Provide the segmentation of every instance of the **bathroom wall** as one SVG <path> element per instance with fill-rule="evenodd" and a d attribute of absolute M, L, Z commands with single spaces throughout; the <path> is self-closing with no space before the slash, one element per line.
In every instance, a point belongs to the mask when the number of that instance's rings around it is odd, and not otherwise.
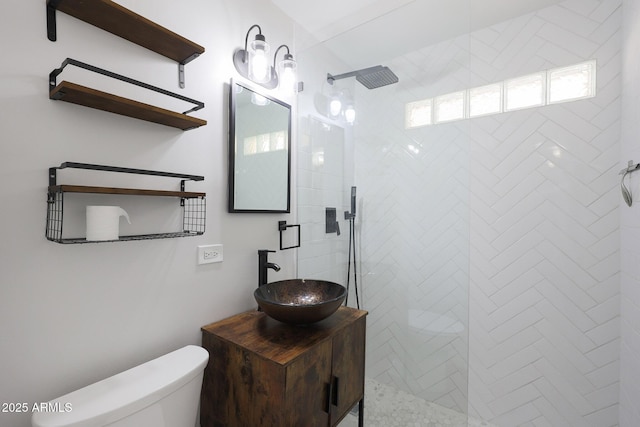
<path fill-rule="evenodd" d="M 553 425 L 608 426 L 617 424 L 619 340 L 619 282 L 620 278 L 619 223 L 619 157 L 621 80 L 620 76 L 621 2 L 617 0 L 569 1 L 473 34 L 471 45 L 473 85 L 592 59 L 597 61 L 597 93 L 596 98 L 471 120 L 472 157 L 470 337 L 470 413 L 503 425 L 517 425 L 528 422 Z"/>
<path fill-rule="evenodd" d="M 206 47 L 206 53 L 186 66 L 186 89 L 178 88 L 176 63 L 71 17 L 58 12 L 58 42 L 50 42 L 46 36 L 45 1 L 8 0 L 0 17 L 0 34 L 3 40 L 3 66 L 0 72 L 0 193 L 4 199 L 0 228 L 0 402 L 32 404 L 48 400 L 188 344 L 200 344 L 200 326 L 256 306 L 251 293 L 257 282 L 257 249 L 278 249 L 277 220 L 293 221 L 294 215 L 227 214 L 227 85 L 230 78 L 238 78 L 231 60 L 234 49 L 242 45 L 249 26 L 258 22 L 272 47 L 287 42 L 295 53 L 293 24 L 269 2 L 254 0 L 188 0 L 183 2 L 122 0 L 117 2 Z M 207 192 L 207 230 L 203 236 L 177 239 L 79 245 L 62 245 L 45 240 L 47 168 L 71 161 L 203 175 L 204 182 L 187 183 L 187 190 Z M 48 99 L 48 74 L 68 56 L 205 102 L 205 109 L 191 114 L 208 121 L 208 125 L 188 132 Z M 132 227 L 140 227 L 149 220 L 158 200 L 120 198 L 116 201 L 131 213 Z M 195 263 L 197 245 L 224 243 L 224 262 L 200 266 Z M 112 84 L 106 79 L 68 66 L 58 80 L 74 80 L 100 89 Z M 125 85 L 114 85 L 115 93 L 168 108 L 166 99 Z M 295 276 L 293 251 L 279 252 L 270 257 L 284 268 L 278 273 L 270 272 L 270 279 Z M 30 413 L 0 412 L 1 426 L 25 427 L 30 425 Z M 62 171 L 60 176 L 99 184 L 114 178 L 98 173 L 69 173 Z M 176 180 L 158 179 L 149 184 L 161 188 L 178 189 Z M 122 185 L 144 188 L 143 177 L 131 176 Z M 180 216 L 177 200 L 166 223 Z M 67 213 L 82 222 L 81 210 Z"/>
<path fill-rule="evenodd" d="M 387 62 L 401 78 L 398 87 L 356 93 L 361 122 L 356 129 L 356 183 L 364 192 L 363 259 L 373 264 L 364 270 L 365 301 L 372 314 L 368 345 L 377 348 L 368 358 L 367 372 L 418 395 L 462 411 L 466 388 L 463 368 L 465 340 L 443 333 L 439 339 L 411 337 L 411 309 L 435 311 L 466 325 L 463 298 L 464 282 L 469 279 L 469 415 L 503 426 L 532 425 L 613 426 L 618 420 L 620 322 L 619 177 L 621 69 L 620 51 L 622 14 L 619 0 L 571 0 Z M 411 130 L 404 130 L 403 103 L 587 60 L 597 59 L 598 86 L 596 98 Z M 627 352 L 637 348 L 635 305 L 626 302 L 630 335 Z M 626 386 L 629 404 L 638 399 L 632 376 Z M 630 271 L 627 280 L 630 293 L 638 275 Z M 469 233 L 468 254 L 463 238 Z"/>
<path fill-rule="evenodd" d="M 621 427 L 630 427 L 640 425 L 640 409 L 637 404 L 640 399 L 640 360 L 637 356 L 640 352 L 640 283 L 640 214 L 637 200 L 630 208 L 621 201 L 620 213 L 621 255 L 621 342 L 620 365 L 620 410 L 619 423 Z M 621 151 L 618 169 L 623 169 L 629 160 L 633 160 L 635 165 L 640 159 L 639 137 L 640 131 L 640 85 L 637 80 L 640 73 L 640 61 L 638 53 L 640 49 L 640 0 L 623 0 L 623 9 L 622 76 L 623 80 L 622 109 L 622 128 Z M 636 173 L 625 179 L 634 197 L 640 193 L 640 176 Z"/>

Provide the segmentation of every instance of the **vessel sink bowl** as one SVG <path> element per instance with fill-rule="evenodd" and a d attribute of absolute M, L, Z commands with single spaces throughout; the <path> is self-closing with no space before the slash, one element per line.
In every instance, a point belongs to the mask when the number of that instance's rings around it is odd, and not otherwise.
<path fill-rule="evenodd" d="M 269 316 L 284 323 L 295 324 L 308 324 L 320 321 L 332 315 L 345 300 L 347 291 L 345 287 L 333 282 L 320 280 L 302 279 L 293 279 L 289 280 L 275 281 L 264 285 L 255 290 L 254 296 L 261 309 Z"/>

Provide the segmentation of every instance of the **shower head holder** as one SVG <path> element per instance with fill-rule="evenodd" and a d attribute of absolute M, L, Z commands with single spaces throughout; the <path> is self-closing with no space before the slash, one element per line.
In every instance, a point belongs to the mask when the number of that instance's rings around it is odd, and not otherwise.
<path fill-rule="evenodd" d="M 640 163 L 635 165 L 631 159 L 628 163 L 627 168 L 623 169 L 619 172 L 619 175 L 622 175 L 621 184 L 621 190 L 625 203 L 630 207 L 632 206 L 633 200 L 630 189 L 625 185 L 624 180 L 627 175 L 640 169 Z"/>

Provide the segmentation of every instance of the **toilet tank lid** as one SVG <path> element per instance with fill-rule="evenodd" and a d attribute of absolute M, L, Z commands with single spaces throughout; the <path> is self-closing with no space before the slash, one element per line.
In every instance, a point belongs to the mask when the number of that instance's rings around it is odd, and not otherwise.
<path fill-rule="evenodd" d="M 58 408 L 65 408 L 65 404 L 71 404 L 70 410 L 57 412 L 35 412 L 32 417 L 32 427 L 46 427 L 99 426 L 116 421 L 128 415 L 136 412 L 165 397 L 189 382 L 203 371 L 208 361 L 209 353 L 203 348 L 192 344 L 108 378 L 62 396 L 49 402 Z"/>

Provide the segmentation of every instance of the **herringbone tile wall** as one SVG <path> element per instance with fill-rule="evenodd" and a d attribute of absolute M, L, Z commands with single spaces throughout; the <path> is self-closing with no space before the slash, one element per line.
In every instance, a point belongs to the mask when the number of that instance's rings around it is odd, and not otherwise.
<path fill-rule="evenodd" d="M 640 425 L 640 360 L 640 276 L 640 204 L 636 200 L 630 208 L 621 203 L 621 338 L 620 371 L 623 373 L 620 378 L 620 427 L 631 427 Z M 640 146 L 639 142 L 640 128 L 640 102 L 640 81 L 638 80 L 640 41 L 638 34 L 640 27 L 640 0 L 623 0 L 623 67 L 622 124 L 621 170 L 630 159 L 637 163 L 640 159 Z M 634 196 L 640 194 L 640 176 L 636 172 L 626 179 Z"/>
<path fill-rule="evenodd" d="M 366 309 L 370 310 L 367 373 L 372 377 L 460 411 L 469 408 L 470 414 L 505 427 L 521 425 L 582 426 L 611 426 L 617 424 L 619 349 L 619 228 L 620 52 L 621 0 L 572 0 L 393 60 L 388 64 L 402 79 L 398 85 L 372 91 L 357 89 L 358 124 L 356 128 L 356 181 L 362 194 L 361 238 Z M 586 100 L 406 131 L 403 126 L 404 103 L 589 59 L 597 59 L 597 97 Z M 442 316 L 440 322 L 431 321 L 434 312 Z M 455 326 L 464 325 L 462 334 Z"/>
<path fill-rule="evenodd" d="M 607 426 L 617 425 L 619 350 L 619 196 L 618 185 L 620 126 L 620 49 L 621 9 L 619 0 L 598 1 L 570 1 L 478 33 L 472 40 L 472 75 L 479 68 L 490 79 L 520 72 L 574 63 L 588 59 L 598 60 L 596 98 L 471 121 L 471 191 L 474 196 L 471 209 L 470 376 L 470 413 L 508 427 L 532 422 L 536 425 Z"/>
<path fill-rule="evenodd" d="M 619 204 L 621 64 L 621 0 L 569 0 L 561 4 L 384 62 L 401 78 L 398 84 L 370 91 L 356 84 L 355 177 L 359 198 L 358 226 L 364 306 L 368 311 L 367 376 L 440 404 L 503 426 L 617 426 L 620 344 L 620 281 Z M 350 141 L 341 130 L 304 117 L 300 128 L 299 169 L 299 215 L 305 243 L 299 252 L 299 274 L 344 282 L 347 229 L 340 237 L 324 234 L 324 206 L 337 206 L 339 216 L 348 207 L 345 195 L 350 184 Z M 597 59 L 597 96 L 591 99 L 409 130 L 404 129 L 404 103 L 591 59 Z"/>
<path fill-rule="evenodd" d="M 344 285 L 346 280 L 346 266 L 348 258 L 348 240 L 349 232 L 348 225 L 344 220 L 344 211 L 349 209 L 345 197 L 350 184 L 345 175 L 345 138 L 343 128 L 311 117 L 304 117 L 299 120 L 297 151 L 297 188 L 298 222 L 301 226 L 301 245 L 298 251 L 298 277 L 314 278 L 334 281 Z M 336 233 L 326 234 L 325 209 L 328 207 L 335 208 L 341 231 L 340 237 Z"/>

